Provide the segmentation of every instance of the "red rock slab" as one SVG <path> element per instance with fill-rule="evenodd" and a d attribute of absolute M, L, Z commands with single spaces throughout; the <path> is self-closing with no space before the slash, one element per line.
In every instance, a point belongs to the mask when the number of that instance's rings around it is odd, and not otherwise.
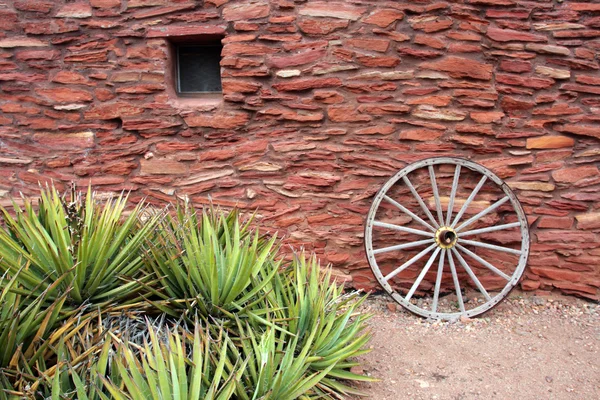
<path fill-rule="evenodd" d="M 493 67 L 491 64 L 482 63 L 475 60 L 452 56 L 448 56 L 442 60 L 433 62 L 426 62 L 421 64 L 421 68 L 430 70 L 447 72 L 451 77 L 458 78 L 468 77 L 481 80 L 491 80 Z"/>
<path fill-rule="evenodd" d="M 500 42 L 518 41 L 527 42 L 547 42 L 548 38 L 542 35 L 538 35 L 521 31 L 509 29 L 502 29 L 495 27 L 489 27 L 486 34 L 489 38 L 495 41 Z"/>
<path fill-rule="evenodd" d="M 556 127 L 555 129 L 561 132 L 565 132 L 578 135 L 595 137 L 600 139 L 600 126 L 596 125 L 571 124 L 570 124 L 567 124 Z"/>
<path fill-rule="evenodd" d="M 414 43 L 434 48 L 439 50 L 447 47 L 447 43 L 441 38 L 430 35 L 421 34 L 417 34 L 414 39 Z"/>
<path fill-rule="evenodd" d="M 469 117 L 475 121 L 480 123 L 484 123 L 499 122 L 505 115 L 503 112 L 499 111 L 498 112 L 494 111 L 490 111 L 486 112 L 471 112 Z"/>
<path fill-rule="evenodd" d="M 248 114 L 243 112 L 228 112 L 228 113 L 193 115 L 184 117 L 186 124 L 190 127 L 209 127 L 217 129 L 234 129 L 244 127 L 248 122 L 250 118 Z"/>
<path fill-rule="evenodd" d="M 366 17 L 362 20 L 364 23 L 376 25 L 382 28 L 386 27 L 397 21 L 404 19 L 404 13 L 400 11 L 393 9 L 381 9 L 373 12 Z"/>
<path fill-rule="evenodd" d="M 417 30 L 421 30 L 427 33 L 431 33 L 441 31 L 450 28 L 453 24 L 454 21 L 450 18 L 446 17 L 430 16 L 420 16 L 418 17 L 410 18 L 409 23 L 413 29 Z"/>
<path fill-rule="evenodd" d="M 600 37 L 600 30 L 569 30 L 567 31 L 557 31 L 553 33 L 554 37 L 559 39 L 578 38 L 591 38 Z"/>
<path fill-rule="evenodd" d="M 189 36 L 216 35 L 221 36 L 225 34 L 226 28 L 222 26 L 165 26 L 161 27 L 157 27 L 149 28 L 145 37 L 152 38 L 168 37 Z"/>
<path fill-rule="evenodd" d="M 572 2 L 568 2 L 570 3 L 566 3 L 566 7 L 572 10 L 577 11 L 581 11 L 600 12 L 600 4 L 596 3 L 573 2 Z"/>
<path fill-rule="evenodd" d="M 261 83 L 243 80 L 223 79 L 222 84 L 223 93 L 255 93 L 262 87 Z"/>
<path fill-rule="evenodd" d="M 140 11 L 134 14 L 133 17 L 135 19 L 139 19 L 150 18 L 172 13 L 193 9 L 196 5 L 192 2 L 188 2 L 182 4 L 170 6 L 152 8 L 149 10 Z"/>
<path fill-rule="evenodd" d="M 15 73 L 14 73 L 0 73 L 0 81 L 26 82 L 32 82 L 45 81 L 47 78 L 47 76 L 42 74 Z"/>
<path fill-rule="evenodd" d="M 578 83 L 585 84 L 596 85 L 600 85 L 600 76 L 579 75 L 576 76 L 576 80 Z"/>
<path fill-rule="evenodd" d="M 578 229 L 585 230 L 597 229 L 600 228 L 600 212 L 593 212 L 589 213 L 581 214 L 574 216 L 577 221 L 577 225 Z"/>
<path fill-rule="evenodd" d="M 226 5 L 223 9 L 222 13 L 223 17 L 226 21 L 234 21 L 258 19 L 263 18 L 268 16 L 270 12 L 270 7 L 268 1 L 256 1 L 252 2 L 236 3 Z"/>
<path fill-rule="evenodd" d="M 539 267 L 533 266 L 529 268 L 531 272 L 539 276 L 555 280 L 563 281 L 578 282 L 581 278 L 581 273 L 563 269 L 548 267 Z"/>
<path fill-rule="evenodd" d="M 364 50 L 368 50 L 373 51 L 385 53 L 388 49 L 390 45 L 390 40 L 384 39 L 374 39 L 358 38 L 350 39 L 345 42 L 347 45 Z"/>
<path fill-rule="evenodd" d="M 301 91 L 305 90 L 340 86 L 343 82 L 338 78 L 301 78 L 303 79 L 298 79 L 275 84 L 273 86 L 276 90 L 281 91 Z"/>
<path fill-rule="evenodd" d="M 331 2 L 311 1 L 298 10 L 299 15 L 315 17 L 325 17 L 342 19 L 354 21 L 358 20 L 368 9 L 365 7 L 354 6 L 344 2 Z"/>
<path fill-rule="evenodd" d="M 371 116 L 358 113 L 353 106 L 329 106 L 328 109 L 328 115 L 330 120 L 334 122 L 367 122 L 372 120 Z"/>
<path fill-rule="evenodd" d="M 504 96 L 501 102 L 501 106 L 503 110 L 507 112 L 516 111 L 520 111 L 532 109 L 535 105 L 535 102 L 508 96 Z"/>
<path fill-rule="evenodd" d="M 543 137 L 528 138 L 526 142 L 526 148 L 531 149 L 552 149 L 570 147 L 574 146 L 575 140 L 569 137 L 563 136 L 541 136 Z"/>
<path fill-rule="evenodd" d="M 38 133 L 33 136 L 34 141 L 41 145 L 51 149 L 80 149 L 94 147 L 94 133 L 90 131 L 82 131 L 84 132 L 70 133 Z"/>
<path fill-rule="evenodd" d="M 358 106 L 358 111 L 363 113 L 380 116 L 380 115 L 393 114 L 406 113 L 410 111 L 410 107 L 403 104 L 389 103 L 385 104 L 363 104 Z"/>
<path fill-rule="evenodd" d="M 72 71 L 63 71 L 58 72 L 52 79 L 53 83 L 54 82 L 65 84 L 90 84 L 87 78 L 80 74 Z"/>
<path fill-rule="evenodd" d="M 504 71 L 518 73 L 529 72 L 532 70 L 532 66 L 531 62 L 527 61 L 519 60 L 502 60 L 499 65 L 499 69 Z"/>
<path fill-rule="evenodd" d="M 425 141 L 433 141 L 438 139 L 442 136 L 443 132 L 438 130 L 422 129 L 410 129 L 406 130 L 402 130 L 399 135 L 399 139 L 402 140 Z"/>
<path fill-rule="evenodd" d="M 278 49 L 263 45 L 257 44 L 230 43 L 229 43 L 223 47 L 222 54 L 223 57 L 230 56 L 255 56 L 266 55 L 275 53 L 279 51 Z"/>
<path fill-rule="evenodd" d="M 394 133 L 396 129 L 395 125 L 385 124 L 387 125 L 377 125 L 370 127 L 356 130 L 354 134 L 361 135 L 388 135 Z"/>
<path fill-rule="evenodd" d="M 517 1 L 513 0 L 467 0 L 466 3 L 471 4 L 483 5 L 490 6 L 512 6 L 517 4 Z"/>
<path fill-rule="evenodd" d="M 582 112 L 582 108 L 575 106 L 570 106 L 566 103 L 560 103 L 554 105 L 550 107 L 538 108 L 533 111 L 533 115 L 546 115 L 550 116 L 571 115 L 578 114 Z"/>
<path fill-rule="evenodd" d="M 331 19 L 302 18 L 296 23 L 301 31 L 309 35 L 326 35 L 337 30 L 347 28 L 349 24 L 349 20 Z"/>
<path fill-rule="evenodd" d="M 185 163 L 170 159 L 166 158 L 152 158 L 148 160 L 143 159 L 139 161 L 141 166 L 140 173 L 142 175 L 177 175 L 186 174 L 188 171 L 187 165 Z"/>
<path fill-rule="evenodd" d="M 443 55 L 444 53 L 440 51 L 433 50 L 417 49 L 410 47 L 404 47 L 400 46 L 397 48 L 397 52 L 403 55 L 410 56 L 417 58 L 424 59 L 435 58 Z"/>
<path fill-rule="evenodd" d="M 412 105 L 424 105 L 441 106 L 445 106 L 449 105 L 452 100 L 452 96 L 438 95 L 431 96 L 426 96 L 415 98 L 408 99 L 405 104 Z"/>
<path fill-rule="evenodd" d="M 90 5 L 95 8 L 105 9 L 108 8 L 120 7 L 121 5 L 121 0 L 90 0 Z"/>
<path fill-rule="evenodd" d="M 287 68 L 312 63 L 324 57 L 326 53 L 326 49 L 320 48 L 301 52 L 294 54 L 282 56 L 276 56 L 270 57 L 267 62 L 267 64 L 276 68 Z"/>
<path fill-rule="evenodd" d="M 574 183 L 586 178 L 595 177 L 600 177 L 600 172 L 597 166 L 589 165 L 591 166 L 571 167 L 565 168 L 552 172 L 552 176 L 555 181 L 561 183 Z"/>
<path fill-rule="evenodd" d="M 37 89 L 36 93 L 45 98 L 53 102 L 58 103 L 70 103 L 82 101 L 91 101 L 93 98 L 90 92 L 80 89 L 74 89 L 66 87 L 56 87 L 58 88 L 46 89 Z"/>
<path fill-rule="evenodd" d="M 600 95 L 600 87 L 591 86 L 576 84 L 572 84 L 568 83 L 570 84 L 563 84 L 560 88 L 564 90 L 576 91 L 577 92 L 588 93 Z"/>
<path fill-rule="evenodd" d="M 590 243 L 595 244 L 597 243 L 595 234 L 591 232 L 580 231 L 550 230 L 545 230 L 537 233 L 538 240 L 541 242 L 553 242 L 576 243 Z"/>
<path fill-rule="evenodd" d="M 57 11 L 56 16 L 58 18 L 67 18 L 84 19 L 92 16 L 92 9 L 89 4 L 85 4 L 84 2 L 74 2 L 76 3 L 65 4 Z"/>
<path fill-rule="evenodd" d="M 560 217 L 542 216 L 538 222 L 537 226 L 538 228 L 553 229 L 563 229 L 568 230 L 572 228 L 574 221 L 573 217 Z"/>
<path fill-rule="evenodd" d="M 496 80 L 497 82 L 509 85 L 520 86 L 536 89 L 543 89 L 551 87 L 555 82 L 555 80 L 550 78 L 539 78 L 527 76 L 512 74 L 506 74 L 496 73 Z"/>
<path fill-rule="evenodd" d="M 364 54 L 365 55 L 357 55 L 356 59 L 358 62 L 367 67 L 378 68 L 391 68 L 399 65 L 401 61 L 399 57 L 391 56 L 376 56 Z"/>
<path fill-rule="evenodd" d="M 144 108 L 132 105 L 133 104 L 122 102 L 117 102 L 115 103 L 95 106 L 84 114 L 84 119 L 89 120 L 98 119 L 102 120 L 106 120 L 113 119 L 126 116 L 132 116 L 141 114 L 144 112 Z"/>
<path fill-rule="evenodd" d="M 26 11 L 42 13 L 46 14 L 50 12 L 53 6 L 53 2 L 48 1 L 32 0 L 16 0 L 13 4 L 16 9 L 22 11 Z"/>
<path fill-rule="evenodd" d="M 0 38 L 0 48 L 5 48 L 28 47 L 44 47 L 49 46 L 49 43 L 45 41 L 39 39 L 26 37 L 9 37 L 7 38 Z"/>

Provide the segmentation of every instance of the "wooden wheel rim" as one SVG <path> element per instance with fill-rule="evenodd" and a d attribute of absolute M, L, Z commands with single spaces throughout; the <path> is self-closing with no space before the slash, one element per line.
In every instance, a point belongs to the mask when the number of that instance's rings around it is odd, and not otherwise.
<path fill-rule="evenodd" d="M 378 283 L 395 301 L 413 313 L 427 318 L 447 320 L 456 320 L 461 316 L 472 317 L 485 313 L 500 302 L 516 285 L 521 277 L 526 266 L 529 252 L 530 241 L 527 218 L 519 201 L 508 185 L 488 169 L 476 163 L 464 159 L 447 157 L 439 157 L 422 160 L 409 165 L 397 173 L 385 183 L 375 196 L 367 217 L 365 225 L 365 249 L 368 262 Z M 437 303 L 430 310 L 419 307 L 409 301 L 412 295 L 410 291 L 404 296 L 392 288 L 388 282 L 393 276 L 384 276 L 378 265 L 375 252 L 382 249 L 373 249 L 373 226 L 382 226 L 381 222 L 376 221 L 375 217 L 381 203 L 386 197 L 388 190 L 401 180 L 407 179 L 410 186 L 411 184 L 406 175 L 420 168 L 428 168 L 432 175 L 433 166 L 442 164 L 455 165 L 455 174 L 452 191 L 456 193 L 461 168 L 466 168 L 482 175 L 479 187 L 488 179 L 504 192 L 506 200 L 503 202 L 509 202 L 519 221 L 505 226 L 512 225 L 519 228 L 521 240 L 518 263 L 501 291 L 488 299 L 485 303 L 469 309 L 465 309 L 460 296 L 460 301 L 461 312 L 437 312 Z M 434 252 L 424 268 L 430 269 L 439 253 L 442 267 L 449 264 L 453 277 L 455 289 L 460 293 L 460 287 L 455 270 L 455 264 L 457 249 L 444 249 L 433 240 L 427 249 Z M 448 213 L 448 207 L 452 212 L 453 200 L 452 196 L 445 215 L 438 215 L 442 222 L 455 218 L 453 225 L 463 222 L 460 218 L 477 193 L 479 189 L 476 187 L 459 212 L 455 217 Z M 437 187 L 434 187 L 434 195 L 438 214 L 441 208 L 437 192 Z M 458 240 L 456 247 L 466 254 L 460 242 L 471 244 L 468 240 Z M 436 292 L 433 297 L 436 302 L 440 283 L 436 282 Z M 488 229 L 501 230 L 503 226 L 492 226 Z M 432 186 L 435 186 L 435 174 L 432 178 Z M 488 245 L 495 249 L 501 246 Z M 465 260 L 461 257 L 458 264 Z M 397 202 L 396 206 L 404 207 Z M 432 228 L 440 228 L 440 224 Z M 407 244 L 396 246 L 401 248 Z M 426 245 L 425 239 L 421 245 Z M 429 234 L 428 230 L 422 232 Z"/>

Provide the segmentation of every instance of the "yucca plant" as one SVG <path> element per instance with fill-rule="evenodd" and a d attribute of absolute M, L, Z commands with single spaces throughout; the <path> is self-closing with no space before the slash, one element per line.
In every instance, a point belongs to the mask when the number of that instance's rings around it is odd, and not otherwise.
<path fill-rule="evenodd" d="M 242 400 L 266 400 L 306 398 L 316 398 L 314 388 L 336 364 L 334 363 L 324 370 L 314 372 L 309 370 L 311 362 L 318 359 L 310 355 L 316 330 L 312 332 L 303 345 L 299 345 L 299 338 L 291 336 L 284 332 L 269 328 L 263 333 L 259 335 L 249 323 L 245 328 L 238 320 L 238 331 L 241 336 L 230 342 L 230 355 L 229 368 L 234 367 L 233 360 L 246 359 L 246 366 L 236 386 L 235 398 Z"/>
<path fill-rule="evenodd" d="M 21 398 L 18 393 L 15 392 L 9 379 L 3 372 L 0 372 L 0 400 L 16 400 Z"/>
<path fill-rule="evenodd" d="M 19 293 L 23 291 L 19 286 L 18 279 L 22 271 L 17 271 L 14 276 L 9 279 L 6 273 L 0 279 L 1 288 L 0 297 L 0 367 L 16 366 L 20 357 L 33 361 L 35 348 L 45 348 L 46 344 L 44 341 L 60 318 L 60 314 L 66 297 L 66 293 L 49 304 L 45 302 L 48 292 L 44 292 L 37 297 L 32 299 L 25 295 Z"/>
<path fill-rule="evenodd" d="M 95 194 L 89 189 L 85 198 L 73 191 L 69 200 L 61 196 L 56 189 L 46 187 L 41 193 L 37 210 L 30 199 L 24 199 L 24 209 L 14 204 L 15 217 L 2 207 L 6 228 L 0 230 L 0 271 L 12 275 L 20 271 L 18 279 L 21 292 L 38 296 L 46 292 L 46 299 L 51 302 L 67 293 L 67 303 L 77 306 L 86 303 L 122 302 L 132 297 L 140 287 L 138 280 L 142 262 L 139 249 L 160 218 L 159 214 L 150 215 L 142 224 L 138 223 L 145 209 L 143 203 L 138 204 L 126 217 L 125 212 L 128 197 L 123 194 L 107 200 L 102 204 L 96 198 Z"/>
<path fill-rule="evenodd" d="M 185 309 L 193 315 L 198 311 L 202 316 L 223 317 L 233 320 L 236 315 L 247 315 L 255 321 L 267 323 L 263 316 L 266 312 L 261 306 L 265 296 L 265 288 L 278 272 L 280 264 L 276 259 L 276 237 L 266 240 L 256 232 L 250 231 L 247 223 L 241 225 L 237 211 L 226 213 L 219 211 L 211 213 L 205 210 L 198 212 L 187 203 L 177 208 L 177 214 L 165 217 L 157 234 L 146 242 L 148 251 L 145 259 L 148 269 L 157 276 L 158 288 L 151 293 L 169 304 L 161 309 L 175 316 L 181 315 L 181 309 Z"/>
<path fill-rule="evenodd" d="M 220 336 L 214 338 L 197 322 L 193 334 L 175 330 L 164 333 L 163 337 L 148 324 L 150 340 L 145 343 L 142 349 L 138 349 L 125 342 L 117 348 L 116 370 L 123 383 L 119 385 L 112 380 L 100 377 L 114 400 L 161 400 L 165 399 L 182 400 L 223 400 L 230 399 L 235 389 L 236 382 L 240 377 L 244 365 L 236 364 L 230 371 L 225 370 L 227 346 L 223 345 L 227 340 L 226 334 L 220 329 Z"/>
<path fill-rule="evenodd" d="M 111 368 L 111 361 L 116 357 L 112 339 L 108 336 L 105 341 L 97 343 L 83 354 L 77 354 L 75 358 L 80 361 L 72 361 L 73 354 L 69 354 L 63 341 L 58 350 L 59 357 L 54 367 L 42 373 L 41 377 L 29 387 L 26 394 L 30 397 L 58 400 L 72 399 L 83 400 L 102 400 L 108 398 L 109 394 L 101 379 L 110 376 L 111 381 L 120 382 L 119 376 L 114 373 L 115 367 Z"/>
<path fill-rule="evenodd" d="M 356 292 L 345 293 L 342 286 L 330 281 L 330 273 L 320 268 L 317 259 L 300 252 L 290 262 L 279 255 L 279 242 L 251 228 L 251 221 L 241 222 L 238 211 L 195 210 L 189 203 L 178 204 L 173 213 L 147 211 L 141 203 L 128 214 L 124 211 L 128 197 L 123 195 L 101 202 L 89 189 L 85 197 L 72 191 L 70 198 L 60 196 L 55 189 L 43 190 L 37 210 L 27 198 L 22 209 L 16 206 L 14 216 L 3 209 L 5 223 L 0 232 L 0 338 L 0 400 L 14 396 L 25 398 L 104 400 L 109 399 L 199 399 L 216 400 L 337 399 L 356 391 L 346 382 L 371 379 L 350 372 L 355 357 L 363 353 L 370 334 L 365 329 L 367 317 L 357 310 L 365 297 Z"/>
<path fill-rule="evenodd" d="M 275 278 L 269 297 L 273 305 L 279 305 L 275 314 L 280 320 L 288 321 L 286 328 L 290 333 L 299 339 L 297 347 L 302 348 L 311 337 L 310 353 L 311 361 L 309 367 L 311 371 L 320 371 L 327 370 L 327 374 L 322 378 L 317 386 L 325 392 L 334 392 L 346 394 L 361 394 L 360 392 L 342 383 L 338 380 L 357 381 L 373 381 L 370 377 L 351 373 L 350 368 L 358 364 L 352 360 L 370 350 L 364 348 L 370 338 L 370 333 L 365 330 L 366 322 L 370 316 L 357 310 L 367 297 L 355 291 L 344 294 L 343 285 L 332 282 L 330 270 L 321 268 L 315 254 L 309 257 L 303 252 L 294 254 L 293 260 L 286 270 Z"/>

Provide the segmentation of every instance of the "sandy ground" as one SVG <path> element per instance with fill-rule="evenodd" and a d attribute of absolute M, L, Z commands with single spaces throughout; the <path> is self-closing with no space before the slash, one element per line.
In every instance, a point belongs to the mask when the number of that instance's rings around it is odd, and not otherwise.
<path fill-rule="evenodd" d="M 600 305 L 568 297 L 540 298 L 516 292 L 482 317 L 450 323 L 428 321 L 406 312 L 385 296 L 371 296 L 364 308 L 375 315 L 369 322 L 374 336 L 370 344 L 372 351 L 360 359 L 362 366 L 355 371 L 379 378 L 380 382 L 363 384 L 359 387 L 368 394 L 367 398 L 381 400 L 396 399 L 600 399 Z"/>

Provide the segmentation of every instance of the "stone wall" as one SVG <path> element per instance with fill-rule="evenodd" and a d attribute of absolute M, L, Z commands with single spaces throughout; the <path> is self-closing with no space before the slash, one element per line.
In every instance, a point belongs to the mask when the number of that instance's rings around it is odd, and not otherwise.
<path fill-rule="evenodd" d="M 12 196 L 36 193 L 37 183 L 52 180 L 61 188 L 71 181 L 103 191 L 133 190 L 133 196 L 159 203 L 172 200 L 174 195 L 186 195 L 198 203 L 208 202 L 258 211 L 265 225 L 286 235 L 287 242 L 312 248 L 360 287 L 375 287 L 363 251 L 363 223 L 374 194 L 395 171 L 421 158 L 446 155 L 465 157 L 489 167 L 515 189 L 531 220 L 532 254 L 522 287 L 527 290 L 557 290 L 598 300 L 600 283 L 600 176 L 597 163 L 600 158 L 600 4 L 596 2 L 491 0 L 435 1 L 357 1 L 99 0 L 79 1 L 5 0 L 0 2 L 0 192 L 2 205 Z M 179 100 L 173 93 L 169 42 L 182 37 L 202 38 L 207 35 L 223 36 L 223 97 Z"/>

